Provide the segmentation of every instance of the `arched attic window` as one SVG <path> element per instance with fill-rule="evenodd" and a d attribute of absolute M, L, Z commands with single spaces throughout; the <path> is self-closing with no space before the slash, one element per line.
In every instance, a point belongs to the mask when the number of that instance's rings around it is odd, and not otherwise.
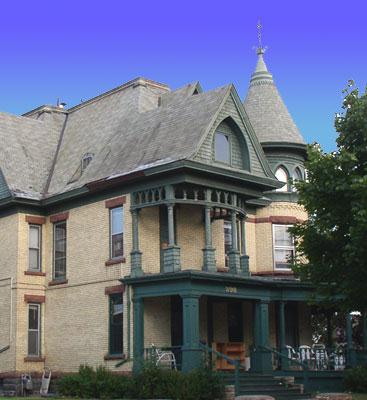
<path fill-rule="evenodd" d="M 276 178 L 281 182 L 284 182 L 284 185 L 280 188 L 276 189 L 276 191 L 281 192 L 287 192 L 288 190 L 288 182 L 289 178 L 288 173 L 284 167 L 281 166 L 277 168 L 275 174 Z"/>
<path fill-rule="evenodd" d="M 243 133 L 236 123 L 231 117 L 228 117 L 218 125 L 213 138 L 213 161 L 220 163 L 225 164 L 234 168 L 243 169 L 250 171 L 249 153 L 245 137 Z"/>

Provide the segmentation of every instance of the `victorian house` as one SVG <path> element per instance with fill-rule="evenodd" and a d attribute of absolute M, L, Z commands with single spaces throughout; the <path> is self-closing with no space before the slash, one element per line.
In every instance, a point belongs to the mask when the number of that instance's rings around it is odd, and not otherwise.
<path fill-rule="evenodd" d="M 59 372 L 76 371 L 80 364 L 104 365 L 116 372 L 137 369 L 151 347 L 170 348 L 183 372 L 200 365 L 204 348 L 235 358 L 252 371 L 269 374 L 274 368 L 274 351 L 287 353 L 289 347 L 312 344 L 308 299 L 313 289 L 294 278 L 289 265 L 295 250 L 288 227 L 308 217 L 298 202 L 293 182 L 305 178 L 306 144 L 282 100 L 263 59 L 263 49 L 259 48 L 256 68 L 251 78 L 246 98 L 242 101 L 232 84 L 205 92 L 197 81 L 172 92 L 165 84 L 139 78 L 68 109 L 61 105 L 40 107 L 21 116 L 0 113 L 0 373 L 19 373 L 23 371 L 41 371 L 46 367 Z M 225 358 L 216 367 L 230 368 Z"/>

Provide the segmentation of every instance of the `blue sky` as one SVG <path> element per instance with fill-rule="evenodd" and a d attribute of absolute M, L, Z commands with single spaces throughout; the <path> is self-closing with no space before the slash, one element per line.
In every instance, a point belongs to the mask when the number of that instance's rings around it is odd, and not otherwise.
<path fill-rule="evenodd" d="M 348 79 L 354 79 L 359 87 L 364 88 L 367 83 L 367 4 L 361 0 L 339 1 L 250 1 L 246 0 L 206 1 L 98 1 L 14 1 L 2 2 L 0 12 L 0 110 L 17 114 L 23 113 L 42 104 L 55 104 L 58 97 L 71 106 L 121 84 L 137 76 L 142 76 L 166 83 L 175 89 L 191 81 L 199 80 L 205 90 L 231 82 L 235 84 L 241 98 L 245 96 L 250 76 L 256 64 L 256 56 L 253 48 L 257 42 L 256 21 L 261 17 L 263 28 L 263 41 L 268 47 L 265 59 L 281 94 L 307 142 L 318 141 L 328 152 L 335 147 L 334 113 L 340 110 L 342 98 L 341 92 Z"/>

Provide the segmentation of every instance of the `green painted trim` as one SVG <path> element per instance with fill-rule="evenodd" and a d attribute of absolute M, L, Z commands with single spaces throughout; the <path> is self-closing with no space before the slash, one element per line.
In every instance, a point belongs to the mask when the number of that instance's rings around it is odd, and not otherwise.
<path fill-rule="evenodd" d="M 128 277 L 121 279 L 121 282 L 133 286 L 135 297 L 158 297 L 176 295 L 194 294 L 199 296 L 203 295 L 235 299 L 243 299 L 271 301 L 303 301 L 308 302 L 314 294 L 314 289 L 311 285 L 299 282 L 281 281 L 273 279 L 257 278 L 247 277 L 239 274 L 235 275 L 188 270 L 171 273 L 167 273 L 147 275 L 139 277 Z"/>
<path fill-rule="evenodd" d="M 266 152 L 267 149 L 290 149 L 298 152 L 301 154 L 306 158 L 307 156 L 307 146 L 306 144 L 287 142 L 262 142 L 261 144 L 265 152 Z"/>
<path fill-rule="evenodd" d="M 256 152 L 259 159 L 261 165 L 268 176 L 270 178 L 276 179 L 271 170 L 267 162 L 265 154 L 262 147 L 252 126 L 249 118 L 245 110 L 242 102 L 237 92 L 236 88 L 232 84 L 231 90 L 231 94 L 238 111 L 243 123 L 247 130 L 248 135 Z"/>
<path fill-rule="evenodd" d="M 278 192 L 272 191 L 274 192 L 266 192 L 266 196 L 273 202 L 287 202 L 298 203 L 299 197 L 297 192 Z"/>

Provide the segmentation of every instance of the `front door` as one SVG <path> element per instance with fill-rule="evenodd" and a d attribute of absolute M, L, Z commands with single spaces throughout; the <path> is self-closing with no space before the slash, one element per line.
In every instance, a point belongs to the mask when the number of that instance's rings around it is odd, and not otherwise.
<path fill-rule="evenodd" d="M 229 342 L 244 342 L 243 325 L 243 321 L 242 302 L 233 302 L 229 302 L 227 307 L 228 327 L 228 338 Z"/>

